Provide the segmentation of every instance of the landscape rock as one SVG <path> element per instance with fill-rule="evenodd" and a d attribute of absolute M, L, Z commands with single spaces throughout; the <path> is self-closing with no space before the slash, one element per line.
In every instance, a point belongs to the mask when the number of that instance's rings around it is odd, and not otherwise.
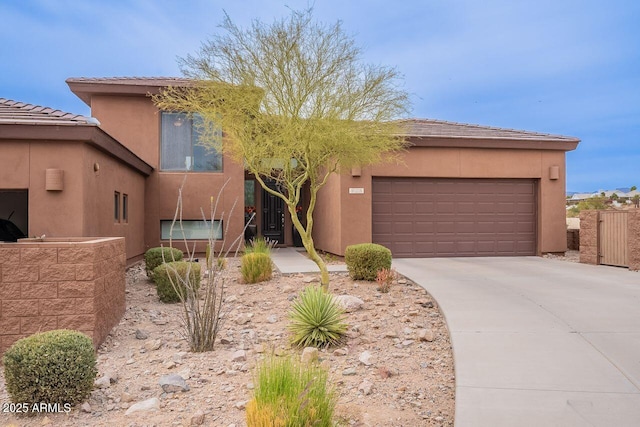
<path fill-rule="evenodd" d="M 314 362 L 318 360 L 319 352 L 318 348 L 312 347 L 307 347 L 302 351 L 301 358 L 301 362 L 304 363 L 310 363 Z"/>
<path fill-rule="evenodd" d="M 155 340 L 146 342 L 144 346 L 145 349 L 149 351 L 153 351 L 158 350 L 162 347 L 162 343 L 163 344 L 161 339 L 157 339 Z"/>
<path fill-rule="evenodd" d="M 364 305 L 364 301 L 357 297 L 349 295 L 340 295 L 334 297 L 334 301 L 340 305 L 344 309 L 346 313 L 354 312 L 362 309 Z"/>
<path fill-rule="evenodd" d="M 88 402 L 84 402 L 80 407 L 81 412 L 90 413 L 92 412 L 92 408 L 90 404 Z"/>
<path fill-rule="evenodd" d="M 357 372 L 356 368 L 350 367 L 352 368 L 348 368 L 344 370 L 343 369 L 342 375 L 345 376 L 352 376 L 357 374 Z"/>
<path fill-rule="evenodd" d="M 179 375 L 174 374 L 170 375 L 166 375 L 160 378 L 159 384 L 162 388 L 164 392 L 169 393 L 181 392 L 185 392 L 190 390 L 189 386 L 186 383 L 185 379 Z"/>
<path fill-rule="evenodd" d="M 96 388 L 104 389 L 110 387 L 111 383 L 111 378 L 106 374 L 101 377 L 97 379 L 96 379 L 94 384 Z"/>
<path fill-rule="evenodd" d="M 369 366 L 373 364 L 373 358 L 372 354 L 368 351 L 365 351 L 361 353 L 359 357 L 359 361 L 366 366 Z"/>
<path fill-rule="evenodd" d="M 435 338 L 434 332 L 432 330 L 428 329 L 421 329 L 417 331 L 417 337 L 418 341 L 433 342 Z"/>
<path fill-rule="evenodd" d="M 139 340 L 145 340 L 149 337 L 148 333 L 139 329 L 136 329 L 135 334 L 135 338 Z"/>
<path fill-rule="evenodd" d="M 132 402 L 135 400 L 134 396 L 127 392 L 123 392 L 120 397 L 120 401 L 126 403 Z"/>
<path fill-rule="evenodd" d="M 340 348 L 339 349 L 335 349 L 333 352 L 334 355 L 339 356 L 345 356 L 349 353 L 348 352 L 346 349 Z"/>
<path fill-rule="evenodd" d="M 125 413 L 125 415 L 129 415 L 133 413 L 139 412 L 143 412 L 156 411 L 160 409 L 160 401 L 158 398 L 154 397 L 134 404 L 129 407 Z"/>
<path fill-rule="evenodd" d="M 204 425 L 205 419 L 205 413 L 201 411 L 197 411 L 191 416 L 190 421 L 190 426 L 197 426 Z"/>
<path fill-rule="evenodd" d="M 246 361 L 247 359 L 247 354 L 245 350 L 237 350 L 232 354 L 231 359 L 232 362 Z"/>
<path fill-rule="evenodd" d="M 358 390 L 362 392 L 365 395 L 369 395 L 372 393 L 373 387 L 373 383 L 367 380 L 365 380 L 358 386 Z"/>

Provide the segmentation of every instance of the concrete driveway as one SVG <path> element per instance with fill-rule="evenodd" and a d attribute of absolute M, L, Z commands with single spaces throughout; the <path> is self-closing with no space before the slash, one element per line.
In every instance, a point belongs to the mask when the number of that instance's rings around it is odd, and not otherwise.
<path fill-rule="evenodd" d="M 392 262 L 397 271 L 424 287 L 439 303 L 448 323 L 453 344 L 456 378 L 456 427 L 543 426 L 640 426 L 640 273 L 620 268 L 579 264 L 536 257 L 511 258 L 397 259 Z"/>

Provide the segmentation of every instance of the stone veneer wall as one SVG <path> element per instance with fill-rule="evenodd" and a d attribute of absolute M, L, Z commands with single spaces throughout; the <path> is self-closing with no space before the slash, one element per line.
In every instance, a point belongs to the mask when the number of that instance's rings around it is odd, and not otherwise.
<path fill-rule="evenodd" d="M 628 261 L 630 270 L 640 270 L 640 209 L 636 209 L 628 211 L 628 222 L 627 226 L 628 228 Z"/>
<path fill-rule="evenodd" d="M 125 310 L 125 277 L 126 255 L 124 238 L 24 239 L 17 243 L 0 243 L 0 356 L 17 340 L 37 332 L 58 329 L 74 329 L 85 333 L 91 337 L 96 348 L 103 342 L 113 326 L 117 325 Z"/>
<path fill-rule="evenodd" d="M 598 247 L 599 211 L 593 210 L 589 211 L 582 211 L 580 214 L 580 262 L 590 264 L 599 264 Z M 640 270 L 640 209 L 627 210 L 627 215 L 628 245 L 627 249 L 628 253 L 628 266 L 630 270 Z"/>
<path fill-rule="evenodd" d="M 580 263 L 597 264 L 599 263 L 598 250 L 598 226 L 599 214 L 597 210 L 580 211 Z"/>

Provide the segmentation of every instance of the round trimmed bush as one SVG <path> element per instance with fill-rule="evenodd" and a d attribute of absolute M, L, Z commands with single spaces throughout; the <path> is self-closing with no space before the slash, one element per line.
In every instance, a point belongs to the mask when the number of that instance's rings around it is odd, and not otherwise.
<path fill-rule="evenodd" d="M 391 269 L 392 255 L 389 249 L 381 245 L 370 243 L 364 243 L 348 246 L 345 251 L 345 261 L 351 278 L 355 280 L 363 280 L 372 281 L 376 280 L 377 274 L 381 269 Z"/>
<path fill-rule="evenodd" d="M 54 330 L 35 334 L 19 340 L 5 352 L 3 359 L 6 388 L 12 402 L 21 403 L 38 404 L 42 402 L 50 404 L 69 404 L 74 405 L 83 401 L 90 395 L 97 373 L 95 352 L 91 338 L 77 331 L 65 330 Z"/>
<path fill-rule="evenodd" d="M 177 261 L 175 262 L 170 262 L 160 265 L 154 269 L 153 274 L 158 296 L 161 301 L 167 303 L 179 302 L 187 298 L 187 285 L 194 291 L 198 289 L 200 285 L 201 275 L 201 269 L 200 264 L 196 262 Z"/>
<path fill-rule="evenodd" d="M 153 270 L 164 262 L 168 262 L 181 261 L 183 258 L 183 252 L 179 249 L 167 247 L 155 247 L 146 251 L 144 255 L 146 273 L 149 278 L 153 279 Z"/>
<path fill-rule="evenodd" d="M 241 261 L 241 273 L 245 283 L 257 283 L 271 279 L 273 266 L 270 256 L 267 253 L 253 252 L 242 256 Z"/>

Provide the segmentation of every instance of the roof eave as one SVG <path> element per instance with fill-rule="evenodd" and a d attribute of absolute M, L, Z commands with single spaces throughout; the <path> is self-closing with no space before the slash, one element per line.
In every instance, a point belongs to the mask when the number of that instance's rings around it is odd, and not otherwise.
<path fill-rule="evenodd" d="M 0 128 L 1 140 L 59 141 L 65 141 L 82 143 L 86 143 L 110 156 L 123 162 L 144 175 L 148 176 L 154 171 L 153 167 L 140 158 L 135 154 L 97 126 L 88 124 L 84 125 L 66 125 L 50 124 L 28 125 L 22 124 L 0 123 Z"/>
<path fill-rule="evenodd" d="M 82 100 L 86 105 L 91 106 L 91 96 L 96 95 L 146 96 L 153 95 L 159 93 L 161 89 L 171 86 L 186 86 L 186 82 L 178 80 L 173 81 L 169 79 L 155 82 L 152 80 L 146 80 L 138 84 L 133 80 L 128 82 L 124 80 L 122 81 L 94 80 L 96 81 L 74 78 L 68 78 L 66 82 L 72 92 Z"/>
<path fill-rule="evenodd" d="M 576 149 L 580 141 L 576 138 L 557 139 L 547 138 L 533 139 L 498 138 L 482 137 L 484 138 L 462 136 L 456 137 L 430 136 L 407 136 L 406 139 L 410 146 L 423 147 L 462 148 L 479 148 L 502 149 L 519 149 L 550 150 L 571 151 Z"/>

